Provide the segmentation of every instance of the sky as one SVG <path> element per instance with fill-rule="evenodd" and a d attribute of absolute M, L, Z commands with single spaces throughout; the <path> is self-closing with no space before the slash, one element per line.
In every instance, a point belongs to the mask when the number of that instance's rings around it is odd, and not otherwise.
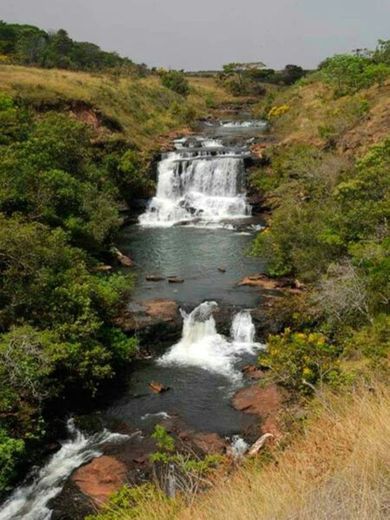
<path fill-rule="evenodd" d="M 309 68 L 315 67 L 324 57 L 358 48 L 375 48 L 377 39 L 390 39 L 390 0 L 0 0 L 0 18 L 7 22 L 28 23 L 49 30 L 66 29 L 73 39 L 97 43 L 103 50 L 116 51 L 138 63 L 144 62 L 150 66 L 160 66 L 190 70 L 202 70 L 219 69 L 224 63 L 235 62 L 261 61 L 273 68 L 280 68 L 287 64 L 296 64 Z"/>

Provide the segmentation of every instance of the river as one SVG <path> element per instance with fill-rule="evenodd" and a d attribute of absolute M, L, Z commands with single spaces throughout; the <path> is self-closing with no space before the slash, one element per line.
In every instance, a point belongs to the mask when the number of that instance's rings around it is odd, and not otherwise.
<path fill-rule="evenodd" d="M 263 346 L 257 335 L 250 311 L 259 303 L 260 294 L 253 289 L 237 286 L 237 282 L 246 275 L 262 270 L 262 262 L 245 254 L 256 232 L 263 225 L 261 218 L 253 216 L 246 195 L 245 159 L 250 155 L 249 146 L 264 129 L 264 122 L 235 120 L 217 123 L 204 124 L 199 135 L 176 140 L 172 151 L 162 155 L 159 165 L 156 195 L 139 218 L 139 223 L 124 230 L 120 246 L 134 258 L 138 275 L 132 302 L 153 298 L 170 298 L 183 306 L 183 328 L 181 340 L 156 359 L 138 361 L 129 378 L 127 388 L 100 413 L 105 424 L 125 423 L 131 429 L 140 431 L 147 437 L 162 419 L 178 416 L 186 427 L 198 432 L 214 432 L 233 441 L 239 435 L 244 436 L 254 419 L 233 409 L 230 404 L 231 395 L 244 383 L 241 369 L 244 364 L 254 361 L 257 353 Z M 47 520 L 53 516 L 49 501 L 58 495 L 74 470 L 104 452 L 104 446 L 125 442 L 129 437 L 105 430 L 89 436 L 78 431 L 71 419 L 68 424 L 69 436 L 60 449 L 40 470 L 33 472 L 0 509 L 0 520 Z M 230 334 L 221 335 L 213 315 L 217 307 L 229 306 Z M 150 381 L 160 381 L 171 390 L 155 395 L 147 389 Z M 183 283 L 168 283 L 167 277 L 181 278 Z M 158 282 L 146 280 L 146 274 L 162 278 Z"/>

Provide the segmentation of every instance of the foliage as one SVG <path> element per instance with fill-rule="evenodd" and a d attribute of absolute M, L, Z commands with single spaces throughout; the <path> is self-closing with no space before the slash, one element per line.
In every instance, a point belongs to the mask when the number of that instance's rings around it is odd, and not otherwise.
<path fill-rule="evenodd" d="M 252 63 L 229 63 L 223 66 L 223 72 L 219 77 L 220 82 L 234 95 L 263 95 L 267 92 L 262 83 L 280 85 L 291 85 L 304 76 L 306 72 L 300 66 L 288 64 L 282 71 L 277 71 L 265 67 L 264 63 L 260 62 Z"/>
<path fill-rule="evenodd" d="M 187 96 L 190 90 L 188 80 L 187 80 L 183 71 L 170 70 L 168 71 L 163 70 L 160 74 L 161 81 L 162 85 L 171 90 L 183 96 Z"/>
<path fill-rule="evenodd" d="M 273 106 L 270 110 L 268 114 L 268 118 L 274 118 L 279 117 L 283 115 L 288 112 L 290 108 L 288 105 L 284 104 L 283 105 Z"/>
<path fill-rule="evenodd" d="M 18 460 L 29 456 L 31 446 L 46 434 L 46 408 L 57 399 L 64 399 L 76 391 L 87 396 L 94 396 L 101 385 L 132 359 L 137 345 L 135 338 L 129 338 L 112 324 L 132 286 L 133 278 L 122 274 L 97 274 L 95 267 L 101 261 L 99 257 L 120 225 L 118 206 L 121 185 L 116 175 L 108 175 L 108 162 L 94 153 L 90 132 L 85 125 L 62 114 L 48 113 L 38 117 L 3 93 L 0 98 L 0 325 L 0 416 L 4 435 L 23 443 L 24 449 L 4 437 L 4 455 L 10 458 L 0 485 L 3 489 L 14 476 Z M 127 177 L 130 181 L 138 173 L 128 167 Z"/>
<path fill-rule="evenodd" d="M 335 92 L 337 96 L 341 96 L 353 93 L 377 83 L 382 84 L 386 78 L 390 77 L 390 67 L 388 63 L 380 61 L 382 55 L 385 60 L 386 52 L 379 49 L 375 58 L 357 53 L 353 54 L 341 54 L 325 60 L 320 66 L 320 69 L 323 79 L 335 87 Z M 385 49 L 385 45 L 382 45 L 381 49 Z"/>
<path fill-rule="evenodd" d="M 271 335 L 268 339 L 268 349 L 260 355 L 259 359 L 262 365 L 266 365 L 272 369 L 272 376 L 281 384 L 293 389 L 307 393 L 312 391 L 313 385 L 326 383 L 332 380 L 339 372 L 338 363 L 339 349 L 328 342 L 325 336 L 319 333 L 296 333 L 287 328 L 282 335 Z"/>
<path fill-rule="evenodd" d="M 147 70 L 146 65 L 135 65 L 130 59 L 121 57 L 117 53 L 102 51 L 97 45 L 87 42 L 79 42 L 72 40 L 64 29 L 53 32 L 46 32 L 34 26 L 14 24 L 9 24 L 0 20 L 0 53 L 10 57 L 16 63 L 28 65 L 33 65 L 46 68 L 57 68 L 79 70 L 91 70 L 98 71 L 117 68 L 136 74 L 143 75 Z"/>
<path fill-rule="evenodd" d="M 0 429 L 0 494 L 4 493 L 8 488 L 8 484 L 16 474 L 16 467 L 19 459 L 23 454 L 25 448 L 23 440 L 13 438 L 8 436 L 7 432 L 3 429 Z"/>
<path fill-rule="evenodd" d="M 149 503 L 160 504 L 165 508 L 169 509 L 171 516 L 179 506 L 174 501 L 170 499 L 160 490 L 152 484 L 144 484 L 142 485 L 133 487 L 125 486 L 123 487 L 111 497 L 107 504 L 103 506 L 100 512 L 96 515 L 87 516 L 85 520 L 116 520 L 119 518 L 125 518 L 129 520 L 142 518 L 145 505 Z"/>
<path fill-rule="evenodd" d="M 169 452 L 173 451 L 175 447 L 175 443 L 173 437 L 168 434 L 167 431 L 163 426 L 158 424 L 155 427 L 152 437 L 155 441 L 158 448 L 165 451 Z"/>
<path fill-rule="evenodd" d="M 381 365 L 388 368 L 387 364 L 387 360 L 390 353 L 390 315 L 381 313 L 376 316 L 371 323 L 366 325 L 353 333 L 345 342 L 345 350 L 349 358 L 354 359 L 364 357 L 369 359 L 372 364 L 374 369 L 378 371 Z"/>

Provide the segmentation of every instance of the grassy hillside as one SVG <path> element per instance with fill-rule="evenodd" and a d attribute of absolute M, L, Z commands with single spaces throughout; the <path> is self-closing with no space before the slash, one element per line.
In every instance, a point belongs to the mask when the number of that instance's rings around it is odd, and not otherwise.
<path fill-rule="evenodd" d="M 390 133 L 390 80 L 386 80 L 381 84 L 377 84 L 340 97 L 334 95 L 334 88 L 323 81 L 316 73 L 292 87 L 282 90 L 266 98 L 257 105 L 255 109 L 257 114 L 271 119 L 273 126 L 273 130 L 279 138 L 282 144 L 305 143 L 320 148 L 336 148 L 337 152 L 355 156 L 364 153 L 370 146 L 383 140 Z"/>
<path fill-rule="evenodd" d="M 71 112 L 93 126 L 99 139 L 106 141 L 115 140 L 124 140 L 130 145 L 145 149 L 157 146 L 156 140 L 171 130 L 177 130 L 190 124 L 196 117 L 204 115 L 213 107 L 233 99 L 224 90 L 216 85 L 213 79 L 191 79 L 191 89 L 188 97 L 184 97 L 162 86 L 158 75 L 145 78 L 123 77 L 112 74 L 95 74 L 54 69 L 50 70 L 9 65 L 0 65 L 0 89 L 39 111 L 55 110 Z"/>

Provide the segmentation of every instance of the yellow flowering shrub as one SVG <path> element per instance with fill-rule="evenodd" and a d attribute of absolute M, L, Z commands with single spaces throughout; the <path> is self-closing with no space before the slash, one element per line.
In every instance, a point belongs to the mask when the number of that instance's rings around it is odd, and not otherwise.
<path fill-rule="evenodd" d="M 310 392 L 317 383 L 334 381 L 339 372 L 338 359 L 341 352 L 339 347 L 329 343 L 323 334 L 314 332 L 293 332 L 287 328 L 282 334 L 269 336 L 267 350 L 261 353 L 259 359 L 260 363 L 268 366 L 274 379 L 281 384 L 299 391 Z"/>
<path fill-rule="evenodd" d="M 281 105 L 277 105 L 272 107 L 268 113 L 268 118 L 277 118 L 283 115 L 289 111 L 291 109 L 290 108 L 287 104 L 283 104 Z"/>

